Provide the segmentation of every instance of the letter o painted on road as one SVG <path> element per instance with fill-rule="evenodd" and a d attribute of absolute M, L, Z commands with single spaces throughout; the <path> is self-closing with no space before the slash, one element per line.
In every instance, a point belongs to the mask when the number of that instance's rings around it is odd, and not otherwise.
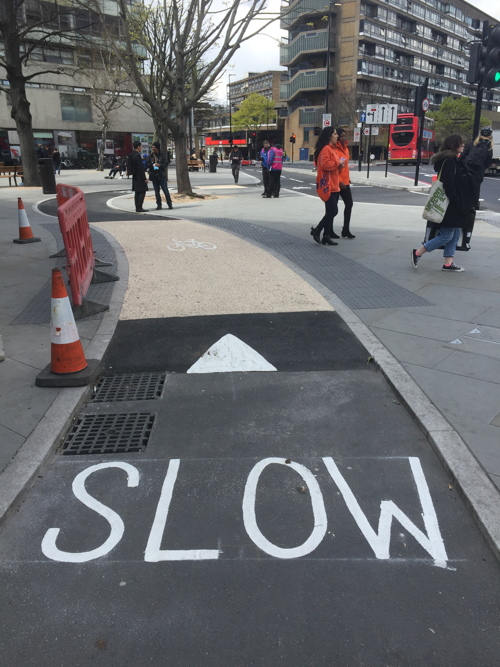
<path fill-rule="evenodd" d="M 268 458 L 258 462 L 251 471 L 246 482 L 243 500 L 243 515 L 244 525 L 248 535 L 257 546 L 266 553 L 277 558 L 288 559 L 301 557 L 310 553 L 322 542 L 327 529 L 327 517 L 322 495 L 318 482 L 311 471 L 304 466 L 293 461 L 288 465 L 283 458 Z M 310 536 L 302 545 L 291 548 L 278 547 L 267 539 L 260 530 L 257 524 L 255 509 L 256 492 L 260 476 L 265 468 L 271 464 L 283 465 L 299 473 L 307 485 L 310 495 L 314 519 L 314 527 Z"/>

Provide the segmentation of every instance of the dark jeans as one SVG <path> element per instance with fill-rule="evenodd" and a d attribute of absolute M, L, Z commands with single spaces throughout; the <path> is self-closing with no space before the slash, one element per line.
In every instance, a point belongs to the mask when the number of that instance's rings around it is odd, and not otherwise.
<path fill-rule="evenodd" d="M 267 196 L 271 196 L 270 189 L 270 180 L 269 176 L 270 172 L 267 168 L 263 168 L 262 171 L 262 176 L 263 182 L 264 192 Z"/>
<path fill-rule="evenodd" d="M 143 191 L 141 192 L 135 192 L 134 199 L 136 212 L 142 209 L 146 193 L 147 192 Z"/>
<path fill-rule="evenodd" d="M 170 194 L 168 189 L 166 176 L 165 178 L 155 179 L 151 179 L 155 194 L 157 206 L 161 207 L 162 204 L 161 199 L 160 187 L 164 194 L 167 204 L 170 208 L 172 206 L 172 202 Z"/>
<path fill-rule="evenodd" d="M 281 170 L 272 170 L 269 174 L 269 190 L 268 194 L 270 194 L 275 197 L 278 197 L 280 192 L 281 178 Z"/>
<path fill-rule="evenodd" d="M 118 167 L 114 167 L 110 170 L 109 175 L 109 177 L 114 178 L 116 175 L 120 170 Z"/>
<path fill-rule="evenodd" d="M 353 204 L 352 194 L 349 184 L 345 189 L 341 189 L 339 194 L 343 201 L 344 205 L 344 218 L 343 231 L 348 232 L 350 223 Z"/>
<path fill-rule="evenodd" d="M 325 214 L 319 223 L 316 229 L 319 232 L 324 229 L 324 236 L 332 236 L 333 232 L 333 221 L 338 212 L 338 206 L 339 192 L 332 192 L 327 202 L 325 202 Z"/>
<path fill-rule="evenodd" d="M 238 183 L 239 177 L 240 168 L 240 164 L 232 164 L 231 167 L 232 173 L 235 183 Z"/>

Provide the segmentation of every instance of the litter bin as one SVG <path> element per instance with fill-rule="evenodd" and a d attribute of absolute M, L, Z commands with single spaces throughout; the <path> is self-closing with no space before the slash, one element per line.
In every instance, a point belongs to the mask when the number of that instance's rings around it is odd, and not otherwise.
<path fill-rule="evenodd" d="M 217 165 L 218 159 L 217 155 L 210 155 L 209 158 L 209 173 L 216 173 L 217 169 Z"/>
<path fill-rule="evenodd" d="M 43 194 L 56 194 L 56 185 L 54 163 L 52 158 L 42 158 L 38 160 L 39 168 L 40 175 L 42 184 Z"/>

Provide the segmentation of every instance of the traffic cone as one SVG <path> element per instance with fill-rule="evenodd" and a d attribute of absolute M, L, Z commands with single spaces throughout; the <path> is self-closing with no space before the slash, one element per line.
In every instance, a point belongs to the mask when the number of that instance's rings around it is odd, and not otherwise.
<path fill-rule="evenodd" d="M 82 386 L 90 383 L 98 373 L 100 360 L 86 360 L 79 336 L 68 295 L 60 269 L 52 269 L 51 321 L 51 363 L 36 377 L 36 385 L 42 387 L 63 387 Z"/>
<path fill-rule="evenodd" d="M 19 238 L 13 240 L 14 243 L 23 244 L 27 243 L 40 242 L 41 240 L 40 238 L 34 237 L 23 203 L 21 198 L 18 198 L 18 209 L 19 231 Z"/>

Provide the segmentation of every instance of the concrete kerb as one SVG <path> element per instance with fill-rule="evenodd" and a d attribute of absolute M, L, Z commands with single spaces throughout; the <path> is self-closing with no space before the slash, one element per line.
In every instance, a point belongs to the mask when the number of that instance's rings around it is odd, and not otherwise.
<path fill-rule="evenodd" d="M 34 429 L 10 463 L 0 475 L 0 526 L 4 522 L 14 508 L 18 506 L 24 495 L 31 487 L 59 445 L 78 412 L 92 391 L 92 385 L 83 387 L 62 389 L 39 423 Z M 124 250 L 114 237 L 100 229 L 114 249 L 117 260 L 117 271 L 121 280 L 115 283 L 109 310 L 103 313 L 103 318 L 91 342 L 85 352 L 87 358 L 93 358 L 101 360 L 116 328 L 128 283 L 128 263 Z"/>
<path fill-rule="evenodd" d="M 442 415 L 397 360 L 351 309 L 347 306 L 331 291 L 305 271 L 280 254 L 252 239 L 247 238 L 230 230 L 223 230 L 243 239 L 277 258 L 299 275 L 323 296 L 368 351 L 367 363 L 374 363 L 388 382 L 423 432 L 450 476 L 450 484 L 457 487 L 496 556 L 500 561 L 500 493 L 458 433 Z M 196 219 L 197 224 L 205 224 L 202 219 Z"/>

